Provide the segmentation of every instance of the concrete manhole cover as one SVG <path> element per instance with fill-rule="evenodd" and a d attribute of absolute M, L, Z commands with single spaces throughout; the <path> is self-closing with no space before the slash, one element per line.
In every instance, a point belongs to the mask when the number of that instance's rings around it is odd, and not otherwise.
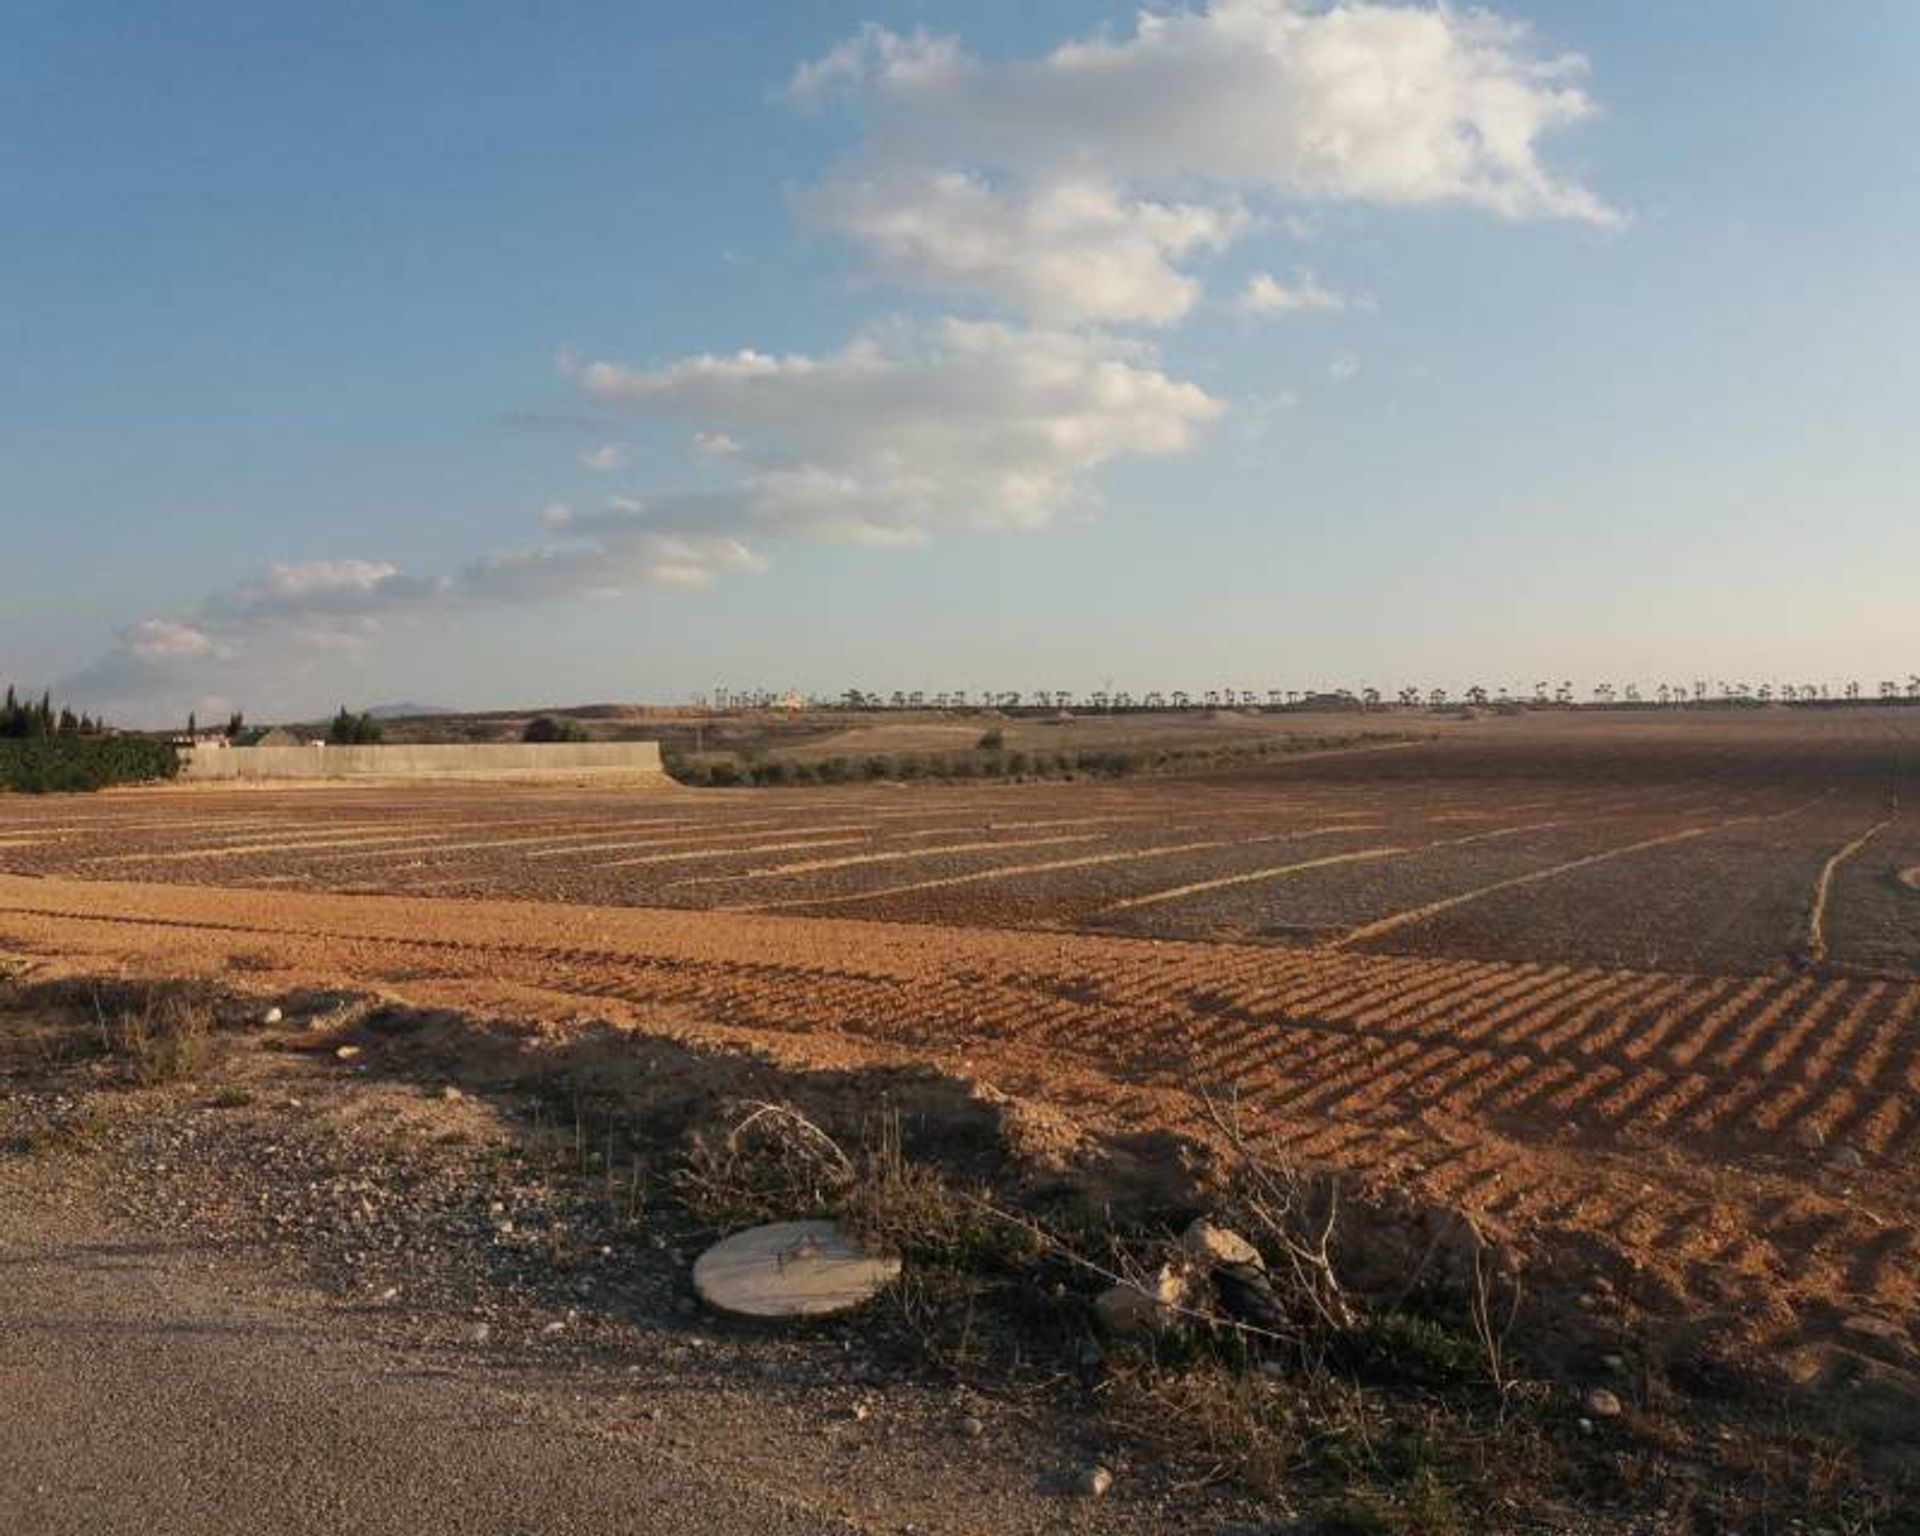
<path fill-rule="evenodd" d="M 760 1318 L 814 1317 L 841 1312 L 863 1304 L 898 1276 L 901 1266 L 898 1257 L 870 1252 L 834 1221 L 801 1221 L 755 1227 L 726 1239 L 701 1255 L 694 1266 L 693 1281 L 697 1294 L 709 1307 L 732 1314 Z"/>

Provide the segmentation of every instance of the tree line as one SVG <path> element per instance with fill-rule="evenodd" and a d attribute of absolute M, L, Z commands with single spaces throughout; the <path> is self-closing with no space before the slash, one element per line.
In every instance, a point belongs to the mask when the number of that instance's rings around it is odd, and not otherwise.
<path fill-rule="evenodd" d="M 49 693 L 44 693 L 38 701 L 20 699 L 13 685 L 6 689 L 4 705 L 0 707 L 0 739 L 19 740 L 81 735 L 96 735 L 105 731 L 105 723 L 65 707 L 55 710 Z"/>

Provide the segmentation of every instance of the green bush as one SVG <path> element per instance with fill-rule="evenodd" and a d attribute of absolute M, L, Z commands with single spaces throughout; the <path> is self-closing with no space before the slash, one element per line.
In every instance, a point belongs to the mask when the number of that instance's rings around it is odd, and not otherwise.
<path fill-rule="evenodd" d="M 985 731 L 977 742 L 977 748 L 983 751 L 998 752 L 1004 746 L 1004 733 L 998 726 Z"/>
<path fill-rule="evenodd" d="M 177 751 L 169 742 L 133 736 L 50 736 L 0 740 L 0 788 L 29 793 L 94 791 L 112 785 L 170 779 L 178 775 L 180 764 Z"/>
<path fill-rule="evenodd" d="M 583 742 L 588 739 L 586 729 L 575 720 L 543 715 L 530 721 L 523 733 L 522 741 L 531 744 L 542 744 Z"/>

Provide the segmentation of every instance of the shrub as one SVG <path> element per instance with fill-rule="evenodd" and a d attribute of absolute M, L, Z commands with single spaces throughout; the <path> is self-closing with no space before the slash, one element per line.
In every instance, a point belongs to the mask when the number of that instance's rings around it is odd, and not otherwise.
<path fill-rule="evenodd" d="M 158 982 L 97 991 L 92 1003 L 107 1054 L 124 1063 L 133 1079 L 146 1087 L 192 1077 L 208 1059 L 215 1022 L 214 1002 L 204 989 L 185 982 Z"/>
<path fill-rule="evenodd" d="M 709 770 L 704 763 L 695 762 L 684 754 L 674 750 L 662 749 L 662 768 L 670 778 L 683 785 L 702 786 L 709 782 Z"/>
<path fill-rule="evenodd" d="M 984 732 L 977 742 L 978 749 L 984 751 L 997 752 L 1002 749 L 1004 742 L 1004 735 L 1002 729 L 997 726 Z"/>
<path fill-rule="evenodd" d="M 587 740 L 587 734 L 583 726 L 575 720 L 543 715 L 530 721 L 524 730 L 522 740 L 527 743 L 539 744 L 582 742 Z"/>
<path fill-rule="evenodd" d="M 742 781 L 742 774 L 737 764 L 728 760 L 719 760 L 708 765 L 706 782 L 713 787 L 731 787 L 739 785 Z"/>

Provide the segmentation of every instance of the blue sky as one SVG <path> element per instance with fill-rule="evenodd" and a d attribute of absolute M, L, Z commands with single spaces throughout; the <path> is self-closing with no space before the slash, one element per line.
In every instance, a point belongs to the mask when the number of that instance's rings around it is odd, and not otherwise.
<path fill-rule="evenodd" d="M 0 618 L 0 675 L 139 720 L 239 704 L 260 718 L 409 697 L 462 705 L 685 697 L 720 684 L 820 689 L 1530 684 L 1535 678 L 1871 681 L 1920 668 L 1915 606 L 1920 117 L 1910 83 L 1920 12 L 1903 1 L 1634 7 L 1521 0 L 1496 14 L 1191 0 L 1142 29 L 1131 6 L 1073 3 L 111 6 L 73 2 L 0 21 L 0 525 L 16 576 Z"/>

